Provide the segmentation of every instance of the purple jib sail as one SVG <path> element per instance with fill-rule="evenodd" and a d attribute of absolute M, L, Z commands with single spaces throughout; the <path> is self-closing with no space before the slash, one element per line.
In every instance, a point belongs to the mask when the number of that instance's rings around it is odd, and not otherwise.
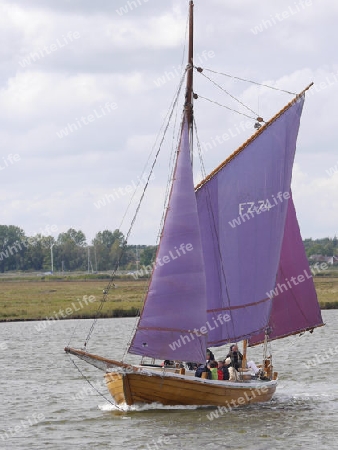
<path fill-rule="evenodd" d="M 208 336 L 208 345 L 215 346 L 249 337 L 260 332 L 268 323 L 271 310 L 271 300 L 267 294 L 274 287 L 279 263 L 287 211 L 296 142 L 304 99 L 302 97 L 293 102 L 253 139 L 224 163 L 196 192 L 206 272 L 208 321 L 212 326 Z"/>
<path fill-rule="evenodd" d="M 129 353 L 142 355 L 161 359 L 178 360 L 201 362 L 205 361 L 206 349 L 206 332 L 203 328 L 206 324 L 206 299 L 205 270 L 203 259 L 196 200 L 194 189 L 188 134 L 188 125 L 183 123 L 181 138 L 172 188 L 156 261 L 146 300 L 134 338 L 129 349 Z"/>
<path fill-rule="evenodd" d="M 273 297 L 273 306 L 268 328 L 268 334 L 269 340 L 272 340 L 307 330 L 322 325 L 323 323 L 311 272 L 306 255 L 299 228 L 295 210 L 292 198 L 290 198 L 288 208 L 281 254 L 276 283 L 273 290 L 267 293 L 269 297 Z M 264 341 L 264 333 L 261 334 L 254 336 L 249 340 L 251 345 Z"/>

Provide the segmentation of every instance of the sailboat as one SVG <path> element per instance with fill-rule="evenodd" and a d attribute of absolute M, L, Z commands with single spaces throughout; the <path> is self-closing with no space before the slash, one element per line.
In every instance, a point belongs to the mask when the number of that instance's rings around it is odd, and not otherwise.
<path fill-rule="evenodd" d="M 271 355 L 266 354 L 269 341 L 312 330 L 323 325 L 316 293 L 301 237 L 291 192 L 292 169 L 306 88 L 273 117 L 258 128 L 254 135 L 195 187 L 191 159 L 191 137 L 193 126 L 193 33 L 193 2 L 189 1 L 189 47 L 185 103 L 171 188 L 156 258 L 143 307 L 128 352 L 142 357 L 140 364 L 132 364 L 89 353 L 86 347 L 82 349 L 66 347 L 65 351 L 104 371 L 107 387 L 117 405 L 160 403 L 164 405 L 237 406 L 272 400 L 278 382 L 278 374 L 274 369 Z M 205 364 L 207 348 L 226 346 L 243 340 L 243 362 L 236 381 L 210 379 L 196 376 L 185 362 Z M 263 377 L 250 376 L 247 369 L 247 348 L 264 342 L 261 369 Z M 162 365 L 165 360 L 174 362 L 171 366 Z"/>

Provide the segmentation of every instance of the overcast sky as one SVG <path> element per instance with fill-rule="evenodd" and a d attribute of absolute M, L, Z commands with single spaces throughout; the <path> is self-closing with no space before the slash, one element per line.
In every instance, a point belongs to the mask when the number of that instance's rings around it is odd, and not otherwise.
<path fill-rule="evenodd" d="M 8 2 L 0 0 L 1 43 L 0 98 L 0 176 L 1 224 L 20 226 L 29 237 L 38 232 L 55 236 L 71 227 L 84 232 L 89 244 L 98 231 L 118 229 L 131 197 L 130 186 L 137 184 L 179 83 L 184 51 L 188 1 L 184 0 L 13 0 Z M 338 65 L 337 56 L 338 2 L 334 0 L 259 1 L 195 0 L 195 63 L 204 67 L 298 93 L 313 80 L 315 85 L 308 93 L 303 112 L 293 175 L 293 195 L 303 238 L 333 237 L 338 232 L 338 113 Z M 210 171 L 238 147 L 253 131 L 253 121 L 200 99 L 195 102 L 195 114 L 200 139 L 203 144 L 206 170 Z M 149 199 L 141 212 L 140 221 L 129 241 L 135 244 L 155 244 L 163 201 L 160 197 L 167 179 L 166 173 L 171 147 L 169 142 L 167 155 L 155 170 L 150 186 Z M 267 120 L 293 97 L 209 73 L 213 78 Z M 226 95 L 205 82 L 203 77 L 195 74 L 195 92 L 223 104 L 235 106 Z M 226 132 L 233 136 L 225 142 L 215 139 Z M 125 235 L 129 226 L 126 220 L 121 230 Z M 200 177 L 198 166 L 194 162 L 197 182 Z"/>

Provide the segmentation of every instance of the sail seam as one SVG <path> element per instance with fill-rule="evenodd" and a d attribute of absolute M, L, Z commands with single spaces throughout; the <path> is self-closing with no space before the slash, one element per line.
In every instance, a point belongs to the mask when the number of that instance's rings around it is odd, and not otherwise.
<path fill-rule="evenodd" d="M 208 314 L 210 311 L 210 313 L 229 310 L 241 309 L 258 305 L 267 301 L 271 300 L 268 296 L 267 298 L 254 302 L 239 306 L 231 306 L 222 308 L 218 308 L 209 310 L 207 310 Z"/>
<path fill-rule="evenodd" d="M 189 329 L 181 329 L 173 328 L 155 327 L 148 327 L 140 326 L 139 325 L 138 330 L 145 330 L 150 331 L 148 330 L 161 331 L 179 332 L 184 332 L 188 333 L 193 332 Z M 201 334 L 203 334 L 202 332 Z"/>

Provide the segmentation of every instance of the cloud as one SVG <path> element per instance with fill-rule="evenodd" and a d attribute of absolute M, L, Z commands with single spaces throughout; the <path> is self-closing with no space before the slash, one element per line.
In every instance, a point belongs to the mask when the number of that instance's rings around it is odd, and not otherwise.
<path fill-rule="evenodd" d="M 165 2 L 136 0 L 135 4 L 122 1 L 80 1 L 16 0 L 12 2 L 0 1 L 1 46 L 0 95 L 0 162 L 9 155 L 19 154 L 20 160 L 1 171 L 0 195 L 3 223 L 16 225 L 31 233 L 47 224 L 55 224 L 62 231 L 72 226 L 83 231 L 90 240 L 99 230 L 117 228 L 125 211 L 127 197 L 121 198 L 98 210 L 94 205 L 95 201 L 113 190 L 127 185 L 141 174 L 177 88 L 181 71 L 186 65 L 186 44 L 185 39 L 187 6 L 178 0 Z M 327 1 L 324 9 L 316 0 L 304 9 L 295 1 L 287 5 L 283 1 L 254 3 L 248 0 L 230 4 L 220 0 L 211 0 L 195 6 L 195 54 L 198 65 L 297 92 L 313 80 L 316 84 L 307 94 L 299 135 L 294 176 L 294 195 L 303 237 L 313 237 L 336 234 L 336 176 L 329 177 L 325 170 L 337 164 L 335 111 L 338 98 L 338 63 L 332 37 L 336 29 L 335 18 L 338 7 L 333 0 Z M 244 108 L 213 86 L 196 72 L 194 89 L 201 97 L 195 101 L 195 115 L 200 141 L 206 143 L 231 130 L 238 130 L 247 118 L 203 100 L 202 96 L 244 112 Z M 159 199 L 160 184 L 167 181 L 166 172 L 174 146 L 173 132 L 171 128 L 150 191 L 150 200 L 130 242 L 149 244 L 155 243 L 163 201 Z M 267 120 L 293 97 L 210 73 L 212 78 Z M 206 170 L 210 171 L 238 147 L 254 130 L 246 127 L 228 140 L 214 146 L 204 154 Z M 251 28 L 275 17 L 275 24 L 254 35 Z M 299 11 L 282 20 L 275 15 L 298 5 Z M 198 60 L 204 52 L 213 52 L 213 58 Z M 60 139 L 59 134 L 64 129 L 73 130 Z M 122 16 L 116 12 L 120 7 L 129 9 Z M 105 110 L 107 103 L 117 105 L 116 109 Z M 165 83 L 160 86 L 153 81 L 164 77 Z M 197 175 L 200 171 L 195 160 L 194 165 Z"/>

